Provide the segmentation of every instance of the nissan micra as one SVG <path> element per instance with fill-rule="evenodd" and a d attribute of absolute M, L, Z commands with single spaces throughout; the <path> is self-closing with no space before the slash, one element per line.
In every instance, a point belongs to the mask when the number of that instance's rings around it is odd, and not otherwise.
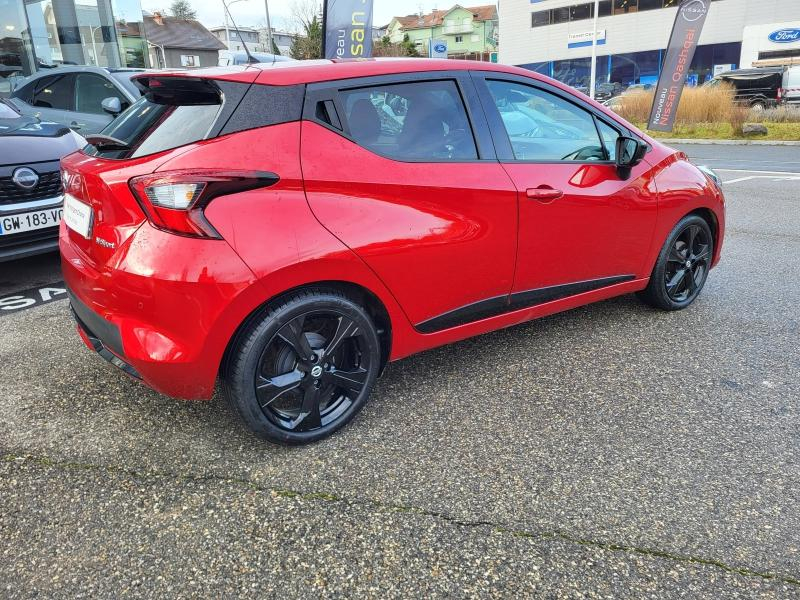
<path fill-rule="evenodd" d="M 86 345 L 128 374 L 170 397 L 210 399 L 217 382 L 237 413 L 254 433 L 275 443 L 300 444 L 321 439 L 347 424 L 362 409 L 384 365 L 417 352 L 610 297 L 636 292 L 649 305 L 665 310 L 685 309 L 698 297 L 710 270 L 719 261 L 725 223 L 724 200 L 715 174 L 692 165 L 684 154 L 660 144 L 597 103 L 546 77 L 519 68 L 469 61 L 392 59 L 351 62 L 302 61 L 195 71 L 145 73 L 134 79 L 144 95 L 86 147 L 61 161 L 66 200 L 60 238 L 64 274 L 78 330 Z"/>

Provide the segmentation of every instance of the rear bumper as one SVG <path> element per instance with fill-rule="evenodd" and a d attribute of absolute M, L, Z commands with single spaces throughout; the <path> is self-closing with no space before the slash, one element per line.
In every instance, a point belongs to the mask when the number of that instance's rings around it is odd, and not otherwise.
<path fill-rule="evenodd" d="M 190 399 L 209 399 L 213 393 L 222 356 L 233 334 L 246 315 L 239 312 L 239 298 L 253 288 L 254 276 L 226 242 L 181 237 L 162 232 L 144 223 L 106 265 L 99 265 L 71 243 L 66 232 L 61 237 L 62 270 L 80 335 L 87 346 L 130 375 L 138 378 L 157 391 L 172 397 Z"/>

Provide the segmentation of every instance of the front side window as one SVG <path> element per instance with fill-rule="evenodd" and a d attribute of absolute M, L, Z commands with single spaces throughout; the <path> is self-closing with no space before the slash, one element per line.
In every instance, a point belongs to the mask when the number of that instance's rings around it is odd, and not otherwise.
<path fill-rule="evenodd" d="M 75 108 L 77 112 L 97 114 L 106 114 L 101 105 L 103 100 L 110 97 L 115 97 L 119 99 L 123 109 L 129 104 L 127 100 L 119 91 L 113 83 L 99 75 L 85 73 L 77 75 L 75 86 Z"/>
<path fill-rule="evenodd" d="M 487 84 L 509 138 L 515 159 L 530 161 L 595 161 L 608 160 L 597 131 L 594 118 L 589 112 L 557 96 L 534 87 L 507 81 L 487 80 Z"/>
<path fill-rule="evenodd" d="M 420 82 L 393 84 L 342 91 L 341 95 L 350 135 L 356 143 L 369 150 L 387 157 L 400 160 L 427 160 L 431 161 L 454 160 L 472 160 L 477 158 L 477 151 L 472 131 L 464 105 L 455 82 L 451 81 L 418 81 Z"/>

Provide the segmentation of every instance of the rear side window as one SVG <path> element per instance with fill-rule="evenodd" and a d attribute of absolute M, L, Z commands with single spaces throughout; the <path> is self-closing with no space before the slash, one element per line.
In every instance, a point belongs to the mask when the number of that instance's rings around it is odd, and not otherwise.
<path fill-rule="evenodd" d="M 400 160 L 439 161 L 457 161 L 477 159 L 477 151 L 472 131 L 463 101 L 454 81 L 423 81 L 419 82 L 393 84 L 340 91 L 350 135 L 360 146 L 387 157 Z"/>
<path fill-rule="evenodd" d="M 65 110 L 73 110 L 73 102 L 74 78 L 72 75 L 63 75 L 41 79 L 39 84 L 34 86 L 31 101 L 32 105 L 38 107 Z"/>

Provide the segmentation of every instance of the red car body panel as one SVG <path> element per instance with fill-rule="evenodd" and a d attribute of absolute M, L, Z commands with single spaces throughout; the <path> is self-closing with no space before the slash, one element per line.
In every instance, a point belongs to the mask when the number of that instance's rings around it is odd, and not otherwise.
<path fill-rule="evenodd" d="M 400 162 L 380 156 L 313 122 L 302 120 L 233 133 L 142 158 L 117 161 L 75 153 L 61 161 L 67 177 L 78 174 L 72 193 L 95 209 L 94 239 L 85 239 L 61 224 L 61 242 L 64 277 L 75 298 L 120 331 L 123 358 L 153 388 L 171 396 L 196 399 L 211 397 L 226 348 L 243 322 L 268 301 L 288 291 L 315 283 L 341 282 L 366 290 L 383 305 L 391 323 L 389 360 L 546 315 L 644 288 L 664 240 L 679 219 L 692 211 L 706 211 L 715 221 L 716 244 L 713 265 L 719 261 L 724 230 L 724 199 L 715 186 L 682 155 L 638 132 L 653 148 L 625 181 L 613 166 L 600 164 L 529 164 L 493 161 L 426 163 Z M 280 178 L 275 185 L 214 198 L 203 213 L 222 239 L 184 237 L 156 229 L 148 220 L 127 183 L 136 175 L 194 169 L 274 171 Z M 522 69 L 458 61 L 391 61 L 278 63 L 272 68 L 239 68 L 196 71 L 191 75 L 244 83 L 284 85 L 423 70 L 490 70 L 529 77 L 566 90 L 562 85 Z M 544 287 L 619 275 L 629 276 L 627 281 L 425 334 L 419 326 L 425 321 L 483 300 Z M 528 198 L 525 190 L 544 185 L 563 190 L 564 196 L 550 203 Z M 618 116 L 592 103 L 592 107 L 619 122 Z M 159 77 L 186 77 L 186 72 L 159 73 Z"/>
<path fill-rule="evenodd" d="M 500 163 L 487 161 L 471 163 L 438 163 L 434 169 L 429 163 L 395 161 L 375 154 L 315 123 L 304 122 L 302 160 L 308 201 L 315 215 L 333 234 L 365 261 L 393 293 L 413 324 L 473 302 L 509 293 L 513 282 L 517 224 L 517 193 Z"/>

